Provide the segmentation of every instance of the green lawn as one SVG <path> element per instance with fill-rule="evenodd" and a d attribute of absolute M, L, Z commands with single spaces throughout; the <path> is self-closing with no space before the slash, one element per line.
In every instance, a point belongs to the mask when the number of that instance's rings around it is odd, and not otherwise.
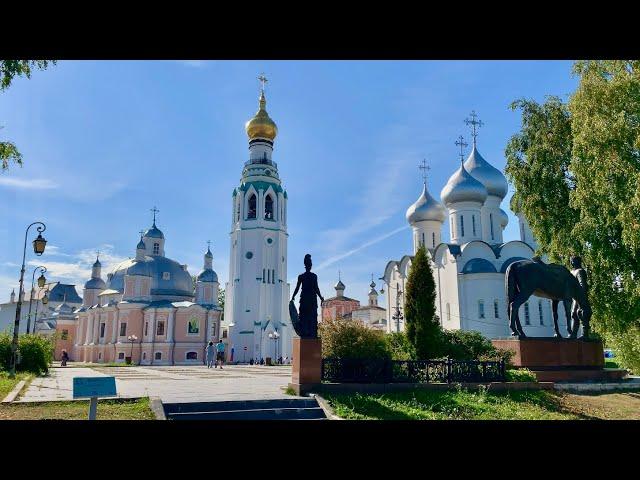
<path fill-rule="evenodd" d="M 88 420 L 89 401 L 62 401 L 60 402 L 14 403 L 0 406 L 0 420 L 37 420 L 46 419 L 69 420 Z M 155 417 L 150 407 L 150 403 L 148 398 L 132 400 L 121 399 L 115 400 L 99 400 L 97 411 L 97 420 L 154 420 Z"/>
<path fill-rule="evenodd" d="M 515 391 L 494 393 L 474 392 L 464 390 L 444 391 L 414 390 L 416 391 L 381 394 L 343 394 L 326 396 L 338 416 L 347 419 L 431 420 L 444 419 L 505 419 L 516 420 L 551 419 L 570 419 L 578 417 L 558 411 L 554 396 L 545 391 Z"/>

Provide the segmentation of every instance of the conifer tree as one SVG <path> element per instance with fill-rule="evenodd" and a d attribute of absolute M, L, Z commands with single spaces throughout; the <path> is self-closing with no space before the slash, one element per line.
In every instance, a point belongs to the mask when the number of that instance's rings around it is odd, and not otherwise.
<path fill-rule="evenodd" d="M 414 348 L 418 359 L 437 358 L 441 354 L 442 331 L 436 316 L 435 302 L 436 298 L 435 284 L 430 261 L 427 255 L 425 246 L 421 244 L 413 259 L 405 288 L 405 326 L 407 338 Z"/>

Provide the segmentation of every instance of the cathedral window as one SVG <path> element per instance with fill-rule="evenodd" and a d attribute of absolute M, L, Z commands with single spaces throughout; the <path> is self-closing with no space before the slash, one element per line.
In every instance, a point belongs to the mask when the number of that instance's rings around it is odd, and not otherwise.
<path fill-rule="evenodd" d="M 124 352 L 119 352 L 118 355 L 118 359 L 120 360 L 124 360 Z"/>
<path fill-rule="evenodd" d="M 432 247 L 435 248 L 435 232 L 432 232 Z"/>
<path fill-rule="evenodd" d="M 494 240 L 494 229 L 493 224 L 492 215 L 490 212 L 490 231 L 492 240 Z"/>
<path fill-rule="evenodd" d="M 154 243 L 153 246 L 153 253 L 154 255 L 158 255 L 159 253 L 159 243 Z"/>
<path fill-rule="evenodd" d="M 164 334 L 165 328 L 164 321 L 160 321 L 157 323 L 156 334 L 158 336 L 163 336 Z"/>
<path fill-rule="evenodd" d="M 214 337 L 215 337 L 216 331 L 216 326 L 214 322 L 212 325 L 211 336 Z"/>
<path fill-rule="evenodd" d="M 262 283 L 266 283 L 266 269 L 263 268 L 263 270 Z"/>
<path fill-rule="evenodd" d="M 454 230 L 454 220 L 452 216 L 450 221 L 451 225 L 451 230 L 450 234 L 452 238 L 455 237 Z"/>
<path fill-rule="evenodd" d="M 276 270 L 272 269 L 272 274 L 271 279 L 272 277 L 272 283 L 275 284 L 275 271 Z"/>
<path fill-rule="evenodd" d="M 100 338 L 104 338 L 105 334 L 105 323 L 101 323 L 100 326 Z"/>
<path fill-rule="evenodd" d="M 475 217 L 476 216 L 472 215 L 472 228 L 473 234 L 475 237 L 476 233 L 476 228 Z"/>
<path fill-rule="evenodd" d="M 186 355 L 186 360 L 197 360 L 197 352 L 187 352 Z"/>
<path fill-rule="evenodd" d="M 465 236 L 464 229 L 464 219 L 462 215 L 460 217 L 460 226 L 461 230 L 460 234 L 462 238 L 463 237 Z"/>
<path fill-rule="evenodd" d="M 147 336 L 148 334 L 148 322 L 145 322 L 144 336 Z"/>
<path fill-rule="evenodd" d="M 526 302 L 524 305 L 525 320 L 525 324 L 528 325 L 530 325 L 530 319 L 529 302 Z"/>
<path fill-rule="evenodd" d="M 273 200 L 271 196 L 272 195 L 267 195 L 265 201 L 265 207 L 264 218 L 270 220 L 274 220 Z"/>
<path fill-rule="evenodd" d="M 143 352 L 143 356 L 142 359 L 145 360 L 146 360 L 146 352 Z"/>
<path fill-rule="evenodd" d="M 126 322 L 122 322 L 120 325 L 120 336 L 126 336 L 126 329 L 127 325 Z"/>
<path fill-rule="evenodd" d="M 539 300 L 538 305 L 539 321 L 540 325 L 544 325 L 543 310 L 542 305 L 542 301 L 540 301 Z"/>
<path fill-rule="evenodd" d="M 483 300 L 479 300 L 478 303 L 478 315 L 480 319 L 484 319 L 485 317 L 485 313 L 484 302 Z"/>
<path fill-rule="evenodd" d="M 237 210 L 236 217 L 236 221 L 239 221 L 240 219 L 240 203 L 238 200 L 237 205 Z"/>
<path fill-rule="evenodd" d="M 499 304 L 498 300 L 494 300 L 494 318 L 500 318 L 499 315 Z"/>
<path fill-rule="evenodd" d="M 161 360 L 162 358 L 162 353 L 160 352 L 156 352 L 155 355 L 155 360 Z"/>
<path fill-rule="evenodd" d="M 425 240 L 425 235 L 426 234 L 422 233 L 422 245 L 426 245 Z"/>
<path fill-rule="evenodd" d="M 451 318 L 450 305 L 448 302 L 446 305 L 446 311 L 447 321 L 451 321 Z"/>
<path fill-rule="evenodd" d="M 163 280 L 170 280 L 170 272 L 163 272 L 162 277 Z"/>
<path fill-rule="evenodd" d="M 248 201 L 248 219 L 255 219 L 256 217 L 256 198 L 255 194 L 251 194 Z"/>

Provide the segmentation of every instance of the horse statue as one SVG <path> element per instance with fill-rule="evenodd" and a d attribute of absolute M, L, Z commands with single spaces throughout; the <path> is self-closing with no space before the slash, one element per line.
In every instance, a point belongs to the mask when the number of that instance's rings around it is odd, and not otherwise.
<path fill-rule="evenodd" d="M 526 302 L 531 295 L 551 299 L 555 333 L 554 337 L 562 338 L 558 325 L 558 305 L 561 300 L 565 308 L 569 338 L 576 339 L 581 321 L 583 326 L 583 340 L 589 337 L 589 324 L 592 312 L 587 297 L 586 290 L 578 279 L 565 266 L 554 264 L 546 264 L 538 259 L 536 261 L 528 260 L 522 260 L 516 261 L 509 265 L 505 274 L 505 283 L 508 311 L 509 325 L 513 336 L 526 337 L 519 319 L 518 312 L 520 306 Z M 573 257 L 572 266 L 575 258 L 579 264 L 579 257 Z"/>

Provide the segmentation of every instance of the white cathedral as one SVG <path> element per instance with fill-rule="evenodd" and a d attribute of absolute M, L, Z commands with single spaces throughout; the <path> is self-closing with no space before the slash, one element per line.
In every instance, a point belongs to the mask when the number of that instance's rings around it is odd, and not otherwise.
<path fill-rule="evenodd" d="M 425 244 L 431 261 L 436 289 L 436 313 L 443 328 L 478 331 L 489 338 L 509 337 L 511 333 L 508 324 L 504 279 L 506 268 L 516 260 L 533 258 L 537 246 L 525 218 L 518 214 L 520 226 L 520 240 L 503 241 L 503 233 L 509 218 L 500 205 L 507 193 L 508 183 L 504 175 L 481 156 L 477 148 L 477 127 L 483 125 L 472 111 L 472 119 L 465 122 L 472 125 L 473 146 L 470 155 L 463 162 L 462 147 L 466 145 L 461 137 L 457 143 L 461 148 L 461 164 L 441 191 L 442 204 L 434 199 L 428 191 L 425 177 L 423 190 L 417 201 L 407 209 L 406 218 L 412 228 L 414 256 L 420 245 Z M 403 306 L 405 286 L 413 256 L 405 255 L 399 260 L 388 261 L 382 278 L 386 285 L 387 297 L 387 332 L 404 331 Z M 553 323 L 550 300 L 532 296 L 520 309 L 520 317 L 526 334 L 530 336 L 553 336 Z M 450 237 L 448 242 L 442 240 L 442 228 L 445 221 L 449 221 Z M 558 313 L 561 323 L 565 313 L 561 308 Z"/>
<path fill-rule="evenodd" d="M 292 339 L 293 334 L 288 312 L 289 292 L 290 287 L 287 281 L 287 192 L 282 188 L 277 165 L 272 159 L 274 140 L 277 134 L 277 127 L 266 111 L 264 85 L 260 95 L 258 112 L 247 122 L 245 127 L 249 140 L 249 160 L 245 162 L 239 187 L 234 189 L 231 225 L 231 250 L 228 281 L 225 288 L 225 319 L 229 327 L 229 343 L 234 346 L 236 360 L 242 362 L 263 358 L 291 357 Z"/>

